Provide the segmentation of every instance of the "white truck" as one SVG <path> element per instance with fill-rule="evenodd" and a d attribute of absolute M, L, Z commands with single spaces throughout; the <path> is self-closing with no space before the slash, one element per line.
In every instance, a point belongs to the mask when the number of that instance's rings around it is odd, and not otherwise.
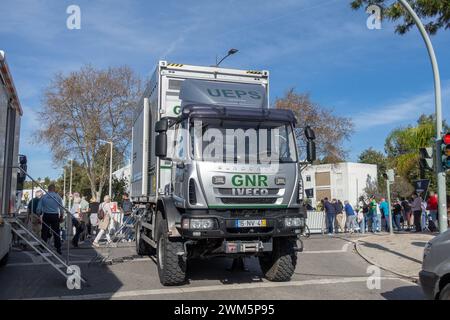
<path fill-rule="evenodd" d="M 4 217 L 9 217 L 15 210 L 16 205 L 17 169 L 12 168 L 17 166 L 19 137 L 20 129 L 20 120 L 22 115 L 22 111 L 13 80 L 6 61 L 4 52 L 0 50 L 0 265 L 6 265 L 10 251 L 12 238 L 11 227 L 5 220 Z"/>
<path fill-rule="evenodd" d="M 143 96 L 133 126 L 132 151 L 131 196 L 140 218 L 136 224 L 136 250 L 141 255 L 156 253 L 159 276 L 162 285 L 177 285 L 185 282 L 188 260 L 192 258 L 207 258 L 221 256 L 240 258 L 251 255 L 259 257 L 260 264 L 266 278 L 273 281 L 289 281 L 296 266 L 296 253 L 302 249 L 297 240 L 305 227 L 306 212 L 303 202 L 303 190 L 294 131 L 296 120 L 291 110 L 269 109 L 269 72 L 176 64 L 160 60 Z M 315 156 L 314 133 L 310 128 L 305 128 L 308 141 L 308 160 L 313 161 Z"/>

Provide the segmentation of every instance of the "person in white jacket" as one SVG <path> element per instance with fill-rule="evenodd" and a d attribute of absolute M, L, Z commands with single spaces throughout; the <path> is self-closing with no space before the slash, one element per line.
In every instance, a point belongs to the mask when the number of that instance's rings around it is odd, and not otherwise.
<path fill-rule="evenodd" d="M 109 233 L 109 228 L 110 220 L 112 217 L 111 203 L 111 199 L 108 195 L 104 197 L 104 202 L 102 202 L 99 206 L 99 212 L 103 211 L 104 215 L 103 219 L 99 219 L 98 222 L 99 232 L 96 237 L 93 243 L 93 245 L 98 247 L 99 246 L 99 242 L 103 236 L 104 235 L 105 235 L 108 243 L 110 243 L 111 239 Z"/>

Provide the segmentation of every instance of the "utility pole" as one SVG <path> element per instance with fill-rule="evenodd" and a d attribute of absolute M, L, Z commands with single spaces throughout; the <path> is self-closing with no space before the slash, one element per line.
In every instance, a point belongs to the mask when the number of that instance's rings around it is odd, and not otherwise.
<path fill-rule="evenodd" d="M 420 32 L 422 37 L 425 42 L 431 62 L 434 77 L 435 99 L 436 127 L 436 157 L 441 154 L 442 136 L 444 134 L 442 126 L 442 108 L 441 85 L 439 69 L 435 52 L 428 34 L 423 24 L 417 14 L 406 0 L 398 0 L 409 13 L 412 17 Z M 438 200 L 439 204 L 438 208 L 440 233 L 447 231 L 447 206 L 446 202 L 447 198 L 446 191 L 446 173 L 439 158 L 436 158 L 436 169 L 438 192 Z"/>
<path fill-rule="evenodd" d="M 112 172 L 113 164 L 113 143 L 112 141 L 108 141 L 100 139 L 99 140 L 99 141 L 110 144 L 110 162 L 109 179 L 109 195 L 112 199 Z"/>
<path fill-rule="evenodd" d="M 64 165 L 63 169 L 64 171 L 63 178 L 64 176 L 63 181 L 63 205 L 66 209 L 66 169 Z"/>
<path fill-rule="evenodd" d="M 387 187 L 387 195 L 388 207 L 389 213 L 388 211 L 389 226 L 389 230 L 391 235 L 393 235 L 393 217 L 392 212 L 391 199 L 390 184 L 394 182 L 395 180 L 395 174 L 393 169 L 389 169 L 388 171 L 387 169 L 387 177 L 386 181 Z"/>
<path fill-rule="evenodd" d="M 69 187 L 69 210 L 70 210 L 72 202 L 72 191 L 73 173 L 73 159 L 71 159 L 70 162 L 70 170 Z"/>

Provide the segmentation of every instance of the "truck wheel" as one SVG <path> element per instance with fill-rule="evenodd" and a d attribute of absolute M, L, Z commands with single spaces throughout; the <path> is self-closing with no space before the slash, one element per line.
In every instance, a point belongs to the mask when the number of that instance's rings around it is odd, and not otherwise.
<path fill-rule="evenodd" d="M 2 267 L 6 265 L 8 261 L 9 257 L 9 251 L 0 261 L 0 267 Z"/>
<path fill-rule="evenodd" d="M 261 268 L 266 278 L 270 281 L 282 282 L 283 281 L 289 281 L 291 278 L 295 270 L 297 259 L 295 250 L 296 244 L 296 239 L 286 238 L 275 238 L 273 241 L 273 251 L 259 258 Z"/>
<path fill-rule="evenodd" d="M 182 241 L 173 241 L 168 236 L 167 222 L 162 218 L 158 223 L 158 227 L 157 258 L 158 272 L 161 284 L 166 285 L 164 286 L 179 285 L 185 283 L 186 279 L 186 273 L 187 265 L 186 258 L 177 254 L 184 251 L 184 247 Z"/>
<path fill-rule="evenodd" d="M 152 255 L 155 253 L 153 247 L 152 247 L 146 242 L 142 239 L 141 234 L 141 228 L 139 223 L 136 223 L 136 228 L 135 232 L 136 238 L 136 250 L 137 254 L 143 256 L 148 255 Z"/>
<path fill-rule="evenodd" d="M 442 289 L 439 295 L 439 300 L 450 301 L 450 283 L 449 283 Z"/>

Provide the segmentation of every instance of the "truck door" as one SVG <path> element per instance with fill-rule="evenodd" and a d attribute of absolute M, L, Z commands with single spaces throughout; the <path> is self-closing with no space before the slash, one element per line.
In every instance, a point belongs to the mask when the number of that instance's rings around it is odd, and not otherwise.
<path fill-rule="evenodd" d="M 186 130 L 187 122 L 183 121 L 176 125 L 175 132 L 175 141 L 172 166 L 172 179 L 171 179 L 173 186 L 173 195 L 184 200 L 185 182 L 186 169 L 187 149 L 187 135 Z"/>

